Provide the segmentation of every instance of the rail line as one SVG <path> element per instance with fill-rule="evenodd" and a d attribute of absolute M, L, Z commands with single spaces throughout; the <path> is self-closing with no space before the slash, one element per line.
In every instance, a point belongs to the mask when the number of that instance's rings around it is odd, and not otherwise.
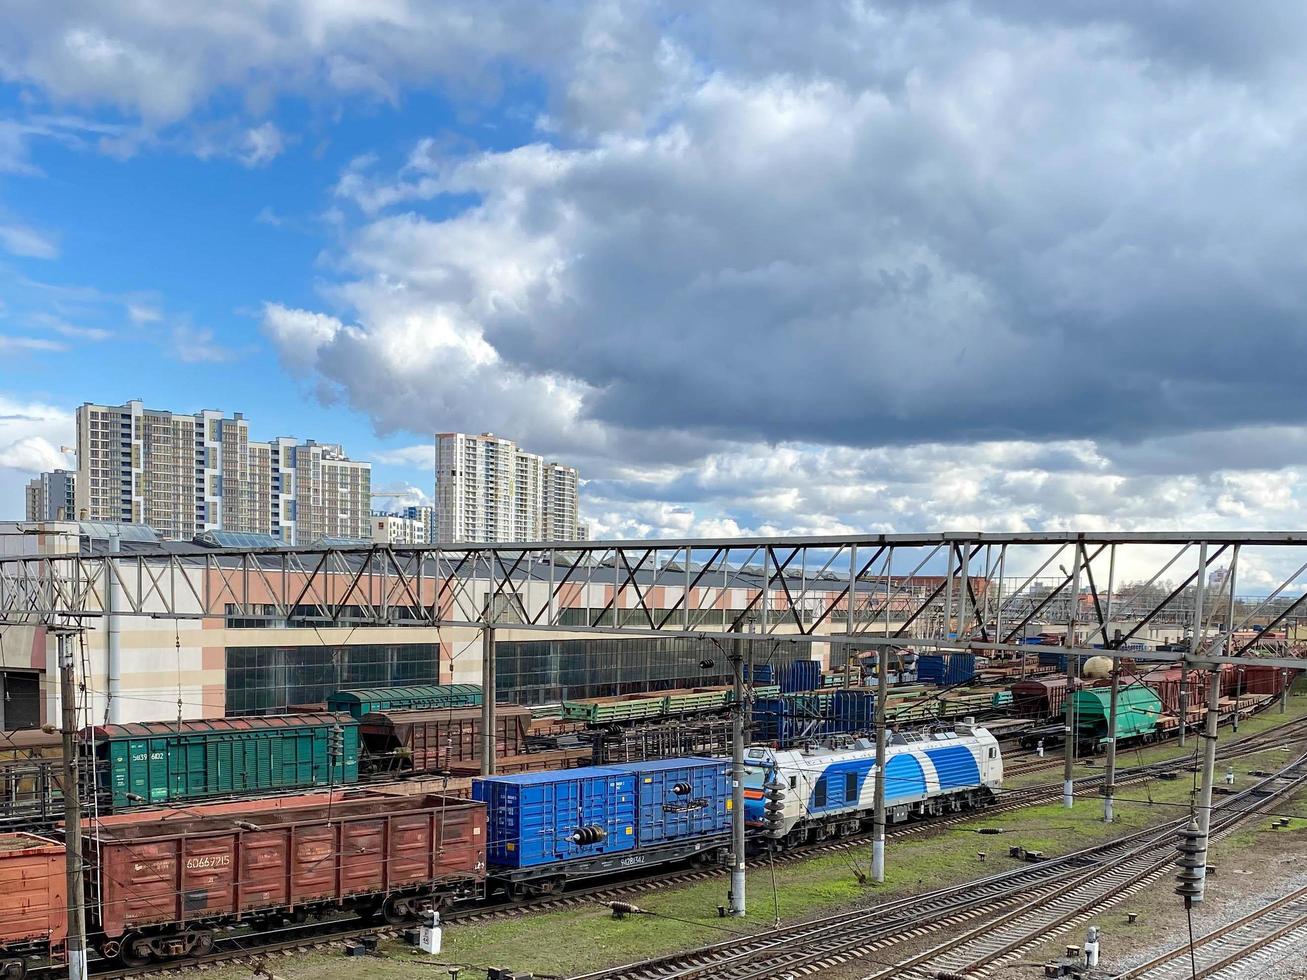
<path fill-rule="evenodd" d="M 949 941 L 925 953 L 881 968 L 868 976 L 877 978 L 963 976 L 1009 958 L 1087 914 L 1084 909 L 1125 897 L 1165 871 L 1174 858 L 1173 831 L 1180 821 L 1171 821 L 1103 845 L 970 884 L 937 890 L 920 896 L 818 919 L 693 951 L 586 974 L 572 980 L 707 980 L 761 980 L 766 977 L 815 975 L 843 963 L 873 955 L 905 941 L 949 929 L 955 930 Z M 1222 802 L 1213 833 L 1228 833 L 1243 819 L 1307 782 L 1306 754 L 1280 774 Z M 991 937 L 977 945 L 982 934 Z"/>
<path fill-rule="evenodd" d="M 1289 952 L 1299 952 L 1307 933 L 1307 886 L 1269 902 L 1270 903 L 1195 940 L 1191 965 L 1189 945 L 1184 945 L 1159 955 L 1142 964 L 1115 975 L 1113 980 L 1135 980 L 1146 977 L 1150 980 L 1187 980 L 1194 976 L 1192 967 L 1197 966 L 1197 978 L 1233 977 L 1245 974 L 1268 976 L 1267 969 Z"/>
<path fill-rule="evenodd" d="M 185 969 L 286 951 L 307 949 L 344 942 L 367 935 L 395 934 L 401 929 L 344 918 L 335 919 L 219 938 L 211 954 L 128 969 L 119 968 L 108 961 L 92 960 L 90 973 L 100 980 L 171 973 Z M 444 917 L 446 922 L 470 925 L 524 915 L 592 905 L 597 902 L 636 898 L 676 885 L 686 885 L 723 876 L 727 869 L 714 866 L 662 872 L 628 880 L 607 879 L 601 883 L 575 888 L 560 895 L 499 902 L 453 910 Z M 1003 794 L 997 802 L 981 810 L 967 810 L 889 828 L 886 836 L 892 840 L 920 834 L 933 834 L 973 819 L 995 817 L 1060 798 L 1061 782 L 1015 789 Z M 864 832 L 751 859 L 750 867 L 789 864 L 868 845 L 872 835 Z M 1307 718 L 1301 718 L 1218 746 L 1218 757 L 1232 758 L 1268 749 L 1307 728 Z M 1149 780 L 1185 761 L 1184 756 L 1117 770 L 1118 787 Z M 912 913 L 893 920 L 901 935 L 924 935 L 919 919 L 928 912 L 912 904 Z M 1100 792 L 1090 788 L 1104 779 L 1102 772 L 1078 776 L 1078 798 L 1097 798 Z M 939 917 L 940 926 L 965 924 L 980 913 L 963 905 L 952 915 Z M 1042 871 L 1076 858 L 1070 855 L 1030 867 Z M 954 889 L 971 894 L 983 883 L 1007 877 L 1003 875 Z M 1148 833 L 1143 831 L 1103 846 L 1120 847 Z M 1029 888 L 1011 893 L 1010 902 L 1027 902 L 1030 893 Z M 56 977 L 60 969 L 32 970 L 31 977 Z M 1020 869 L 1005 875 L 1039 873 Z M 840 960 L 852 959 L 856 954 L 852 950 Z M 686 976 L 716 976 L 711 972 Z M 763 977 L 766 973 L 741 975 Z"/>

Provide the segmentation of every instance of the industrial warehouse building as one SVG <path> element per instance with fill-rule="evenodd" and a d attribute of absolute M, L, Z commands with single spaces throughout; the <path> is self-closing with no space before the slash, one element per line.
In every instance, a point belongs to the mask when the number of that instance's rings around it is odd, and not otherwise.
<path fill-rule="evenodd" d="M 235 596 L 228 615 L 203 617 L 198 597 L 191 602 L 192 618 L 121 615 L 116 617 L 120 668 L 115 692 L 110 690 L 110 628 L 104 617 L 87 618 L 85 632 L 72 638 L 80 672 L 86 676 L 89 717 L 117 722 L 277 713 L 291 706 L 318 703 L 340 687 L 482 682 L 481 632 L 474 627 L 378 626 L 359 620 L 333 625 L 316 620 L 316 608 L 307 604 L 287 617 L 239 613 Z M 495 630 L 498 699 L 530 704 L 655 689 L 726 683 L 731 673 L 723 651 L 713 642 L 672 637 L 598 637 L 500 627 Z M 90 522 L 0 523 L 0 541 L 5 555 L 106 554 L 113 534 L 124 557 L 196 553 L 208 545 L 254 546 L 251 537 L 211 531 L 187 543 L 160 540 L 146 526 Z M 0 626 L 0 681 L 12 695 L 0 727 L 19 727 L 58 718 L 56 639 L 44 626 Z M 614 584 L 570 587 L 562 619 L 582 625 L 613 600 Z M 704 629 L 720 629 L 747 608 L 757 588 L 714 588 L 715 623 L 703 623 Z M 779 644 L 773 639 L 754 641 L 757 659 L 783 665 L 795 659 L 826 656 L 825 644 Z M 204 582 L 204 567 L 197 565 L 177 592 L 240 588 L 240 579 Z M 660 585 L 649 590 L 655 616 L 673 606 L 680 592 Z M 633 589 L 619 599 L 620 611 L 642 616 Z M 548 583 L 543 578 L 530 587 L 547 595 Z M 485 581 L 469 584 L 485 595 Z M 341 574 L 342 595 L 350 576 Z M 832 629 L 843 632 L 842 617 Z"/>

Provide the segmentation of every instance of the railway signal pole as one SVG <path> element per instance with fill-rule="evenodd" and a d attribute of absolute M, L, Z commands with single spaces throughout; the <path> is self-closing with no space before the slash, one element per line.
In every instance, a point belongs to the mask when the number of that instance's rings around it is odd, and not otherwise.
<path fill-rule="evenodd" d="M 82 859 L 79 766 L 76 739 L 78 729 L 75 666 L 69 632 L 60 631 L 56 634 L 57 658 L 59 663 L 62 724 L 61 728 L 63 756 L 63 790 L 65 817 L 66 881 L 68 920 L 68 933 L 66 944 L 69 980 L 87 980 L 85 903 Z"/>
<path fill-rule="evenodd" d="M 728 898 L 730 916 L 743 917 L 746 913 L 745 809 L 744 787 L 745 689 L 743 674 L 743 658 L 739 648 L 741 640 L 734 640 L 730 657 L 734 681 L 734 709 L 732 713 L 732 773 L 731 788 L 732 812 L 731 884 Z"/>

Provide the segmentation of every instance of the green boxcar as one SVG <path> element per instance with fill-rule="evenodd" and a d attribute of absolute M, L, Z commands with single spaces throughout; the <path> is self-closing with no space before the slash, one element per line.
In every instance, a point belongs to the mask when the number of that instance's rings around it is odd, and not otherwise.
<path fill-rule="evenodd" d="M 309 714 L 217 719 L 205 721 L 155 722 L 102 726 L 82 731 L 81 739 L 88 750 L 93 745 L 98 786 L 114 808 L 187 802 L 219 797 L 254 795 L 353 783 L 358 781 L 359 729 L 357 721 L 345 715 L 314 713 Z M 339 727 L 341 742 L 340 757 L 333 761 L 331 750 L 332 732 Z"/>
<path fill-rule="evenodd" d="M 328 711 L 344 712 L 359 720 L 366 714 L 393 710 L 427 710 L 479 706 L 484 702 L 480 685 L 462 684 L 346 689 L 330 695 L 327 700 Z"/>
<path fill-rule="evenodd" d="M 1155 732 L 1162 713 L 1161 699 L 1152 689 L 1141 684 L 1133 684 L 1119 689 L 1116 717 L 1116 737 L 1118 744 L 1139 740 L 1150 740 Z M 1076 731 L 1079 741 L 1099 746 L 1104 745 L 1109 735 L 1110 688 L 1094 688 L 1077 691 L 1073 696 Z"/>

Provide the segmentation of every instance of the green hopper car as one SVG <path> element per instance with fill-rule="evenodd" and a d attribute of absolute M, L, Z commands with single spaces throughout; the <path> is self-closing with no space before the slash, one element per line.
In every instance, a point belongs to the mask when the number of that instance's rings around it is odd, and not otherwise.
<path fill-rule="evenodd" d="M 328 711 L 345 712 L 360 721 L 365 714 L 396 710 L 432 710 L 478 706 L 484 702 L 480 685 L 464 684 L 345 689 L 330 695 L 327 700 Z"/>
<path fill-rule="evenodd" d="M 1118 695 L 1115 736 L 1118 747 L 1137 742 L 1148 743 L 1156 739 L 1162 712 L 1162 703 L 1156 692 L 1143 684 L 1133 684 L 1120 688 Z M 1075 727 L 1079 744 L 1084 750 L 1094 751 L 1106 746 L 1111 731 L 1109 726 L 1110 708 L 1110 688 L 1079 689 L 1073 696 Z"/>
<path fill-rule="evenodd" d="M 182 804 L 206 799 L 300 791 L 308 787 L 349 785 L 358 781 L 359 723 L 345 715 L 322 713 L 216 719 L 203 721 L 155 722 L 100 726 L 82 731 L 83 750 L 94 753 L 97 787 L 114 809 L 140 805 Z M 339 744 L 333 752 L 333 739 L 339 737 Z"/>

